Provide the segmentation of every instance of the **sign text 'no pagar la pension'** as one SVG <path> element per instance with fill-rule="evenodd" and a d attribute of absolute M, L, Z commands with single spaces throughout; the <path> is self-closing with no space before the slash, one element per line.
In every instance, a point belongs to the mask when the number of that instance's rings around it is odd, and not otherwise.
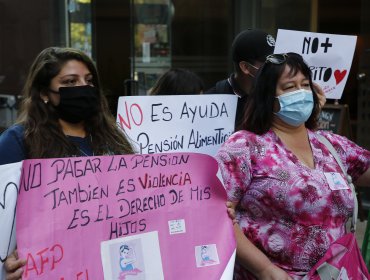
<path fill-rule="evenodd" d="M 28 260 L 24 270 L 23 279 L 55 279 L 59 280 L 74 279 L 86 280 L 93 279 L 231 279 L 235 248 L 232 223 L 227 215 L 225 203 L 227 194 L 216 175 L 218 168 L 216 160 L 209 155 L 188 153 L 168 153 L 163 154 L 65 158 L 61 159 L 26 160 L 23 164 L 17 207 L 17 244 L 20 258 Z"/>

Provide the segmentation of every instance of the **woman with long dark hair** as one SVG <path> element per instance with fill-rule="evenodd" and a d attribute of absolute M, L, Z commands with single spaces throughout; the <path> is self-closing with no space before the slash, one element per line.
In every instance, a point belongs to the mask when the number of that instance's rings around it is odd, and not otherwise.
<path fill-rule="evenodd" d="M 23 91 L 23 97 L 19 118 L 16 124 L 4 131 L 0 137 L 0 164 L 4 164 L 16 162 L 26 159 L 108 155 L 133 153 L 133 148 L 128 140 L 116 124 L 115 120 L 109 111 L 106 100 L 101 90 L 98 72 L 92 60 L 81 51 L 70 48 L 51 47 L 44 50 L 37 56 L 30 69 Z M 18 260 L 15 251 L 4 264 L 8 272 L 7 279 L 21 279 L 23 260 Z"/>
<path fill-rule="evenodd" d="M 347 176 L 322 140 L 330 143 L 338 153 L 346 171 L 358 186 L 370 186 L 370 152 L 360 147 L 345 137 L 326 131 L 316 131 L 320 109 L 318 97 L 312 82 L 310 69 L 300 55 L 292 53 L 269 55 L 257 75 L 254 89 L 247 104 L 241 130 L 230 136 L 221 148 L 217 156 L 228 197 L 229 213 L 236 214 L 234 227 L 237 243 L 237 257 L 234 279 L 277 279 L 281 280 L 302 279 L 328 250 L 331 244 L 346 234 L 345 226 L 355 207 L 354 194 L 346 180 Z"/>
<path fill-rule="evenodd" d="M 95 155 L 121 154 L 132 153 L 132 147 L 122 132 L 117 126 L 113 117 L 109 111 L 106 100 L 100 88 L 100 83 L 97 70 L 92 60 L 82 52 L 76 49 L 52 47 L 44 50 L 38 55 L 30 69 L 23 91 L 23 100 L 17 124 L 11 127 L 2 134 L 0 140 L 0 164 L 15 162 L 30 158 L 42 158 Z"/>

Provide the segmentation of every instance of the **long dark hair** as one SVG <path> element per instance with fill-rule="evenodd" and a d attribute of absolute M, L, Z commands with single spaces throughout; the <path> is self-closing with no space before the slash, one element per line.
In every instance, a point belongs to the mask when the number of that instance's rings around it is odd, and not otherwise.
<path fill-rule="evenodd" d="M 25 130 L 25 145 L 27 153 L 27 158 L 40 158 L 63 157 L 75 155 L 79 155 L 78 149 L 68 138 L 63 132 L 58 120 L 55 108 L 49 104 L 45 104 L 41 98 L 41 93 L 45 93 L 50 87 L 51 80 L 60 72 L 67 61 L 76 60 L 82 62 L 89 70 L 93 77 L 93 84 L 97 89 L 100 105 L 100 111 L 90 119 L 85 121 L 85 129 L 87 134 L 91 135 L 92 143 L 92 148 L 95 155 L 114 154 L 122 154 L 133 153 L 133 149 L 123 133 L 118 128 L 115 121 L 108 108 L 107 102 L 100 88 L 100 83 L 97 70 L 92 60 L 82 52 L 78 50 L 70 48 L 51 47 L 43 50 L 35 59 L 29 71 L 23 91 L 23 97 L 18 122 L 24 126 Z"/>
<path fill-rule="evenodd" d="M 198 75 L 191 71 L 186 69 L 178 68 L 173 68 L 164 73 L 156 82 L 150 91 L 150 95 L 180 95 L 197 94 L 201 93 L 204 89 L 204 84 L 202 80 Z"/>
<path fill-rule="evenodd" d="M 293 76 L 300 72 L 306 77 L 308 78 L 311 89 L 313 93 L 314 107 L 310 117 L 306 122 L 305 126 L 310 129 L 316 129 L 318 125 L 318 119 L 320 111 L 318 98 L 313 86 L 311 74 L 311 71 L 308 66 L 300 55 L 295 53 L 289 53 L 285 55 L 285 62 L 279 64 L 275 64 L 268 61 L 263 65 L 257 75 L 253 89 L 246 105 L 243 121 L 238 130 L 248 130 L 260 135 L 265 133 L 272 127 L 274 103 L 276 102 L 276 88 L 279 79 L 283 73 L 286 66 L 290 66 L 290 75 Z"/>

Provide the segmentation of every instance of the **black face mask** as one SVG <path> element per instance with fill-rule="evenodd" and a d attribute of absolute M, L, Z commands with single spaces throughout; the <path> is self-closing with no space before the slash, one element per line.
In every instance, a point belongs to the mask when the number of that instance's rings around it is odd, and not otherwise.
<path fill-rule="evenodd" d="M 60 94 L 60 102 L 58 106 L 55 106 L 59 116 L 61 119 L 71 123 L 78 123 L 87 120 L 97 113 L 99 109 L 98 95 L 97 90 L 95 87 L 90 86 L 86 86 L 64 87 L 59 87 L 59 92 L 51 91 Z"/>

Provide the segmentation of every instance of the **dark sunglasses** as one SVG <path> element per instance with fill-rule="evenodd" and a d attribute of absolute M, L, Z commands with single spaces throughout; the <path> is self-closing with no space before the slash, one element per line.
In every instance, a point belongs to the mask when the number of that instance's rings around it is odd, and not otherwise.
<path fill-rule="evenodd" d="M 270 63 L 280 65 L 278 64 L 283 64 L 288 56 L 288 55 L 284 53 L 285 54 L 271 54 L 266 57 L 265 63 Z"/>
<path fill-rule="evenodd" d="M 287 52 L 289 53 L 274 54 L 268 55 L 266 58 L 265 63 L 271 63 L 277 65 L 282 64 L 286 62 L 287 57 L 297 57 L 301 59 L 303 59 L 302 56 L 296 53 L 292 52 Z"/>

